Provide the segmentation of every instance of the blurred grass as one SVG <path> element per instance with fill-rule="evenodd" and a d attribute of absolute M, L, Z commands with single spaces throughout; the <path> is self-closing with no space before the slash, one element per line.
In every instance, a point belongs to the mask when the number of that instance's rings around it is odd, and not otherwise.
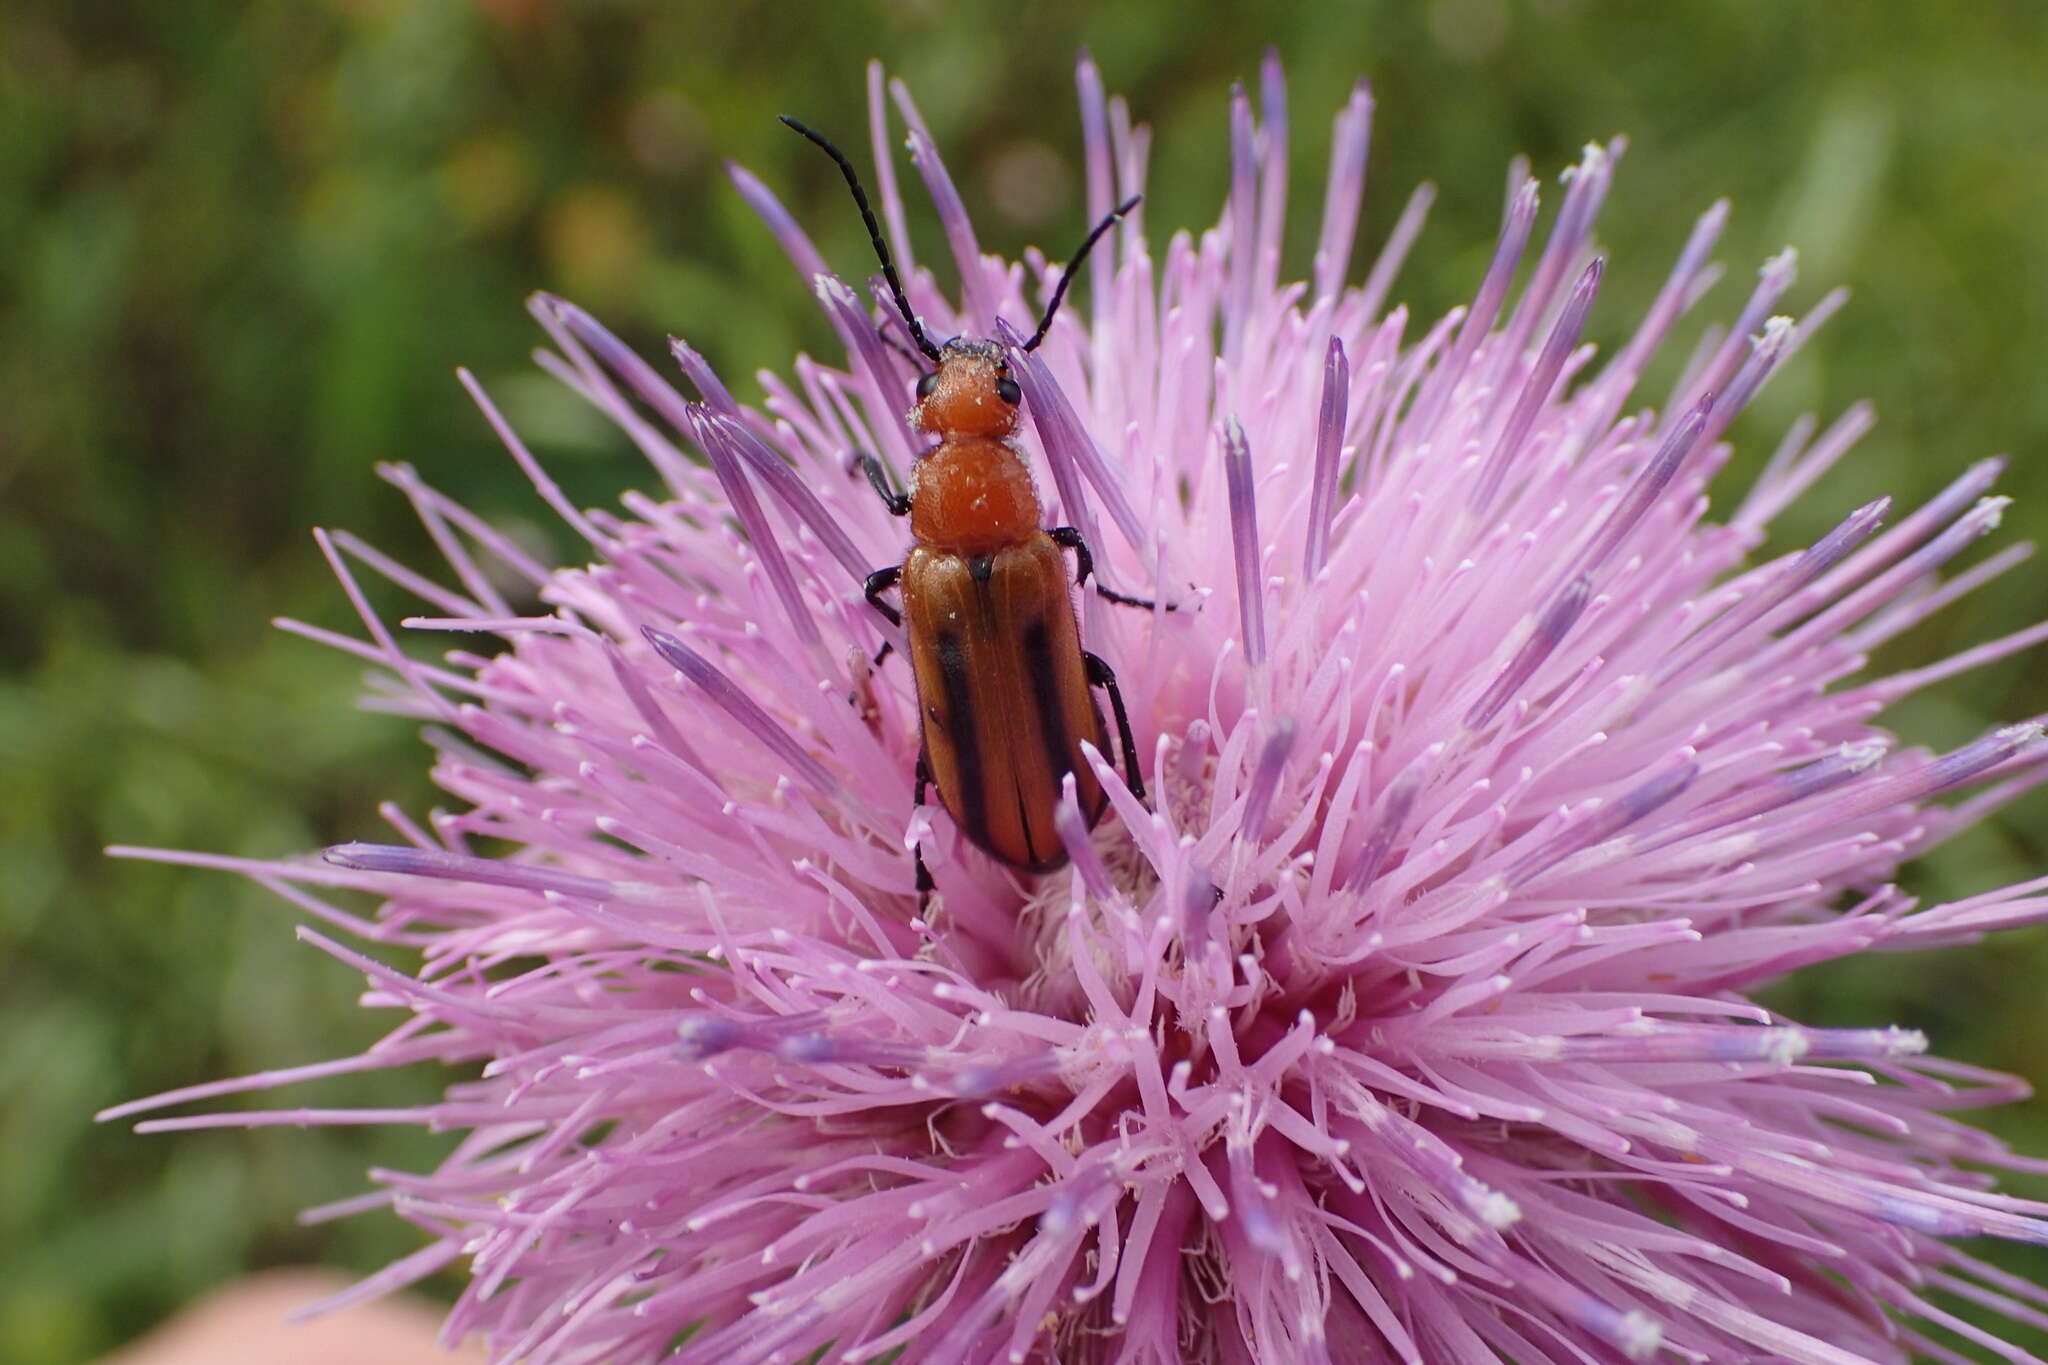
<path fill-rule="evenodd" d="M 1803 250 L 1798 308 L 1845 280 L 1858 295 L 1739 423 L 1740 479 L 1796 413 L 1876 397 L 1881 428 L 1779 528 L 1790 544 L 1882 491 L 1911 502 L 1987 452 L 2015 452 L 2005 544 L 2045 528 L 2048 312 L 2048 19 L 2036 4 L 1618 5 L 1461 0 L 1317 7 L 1268 17 L 1220 3 L 1091 6 L 867 1 L 806 10 L 795 38 L 788 7 L 531 0 L 281 3 L 14 0 L 0 15 L 0 635 L 8 666 L 0 691 L 0 1094 L 0 1359 L 29 1365 L 89 1358 L 238 1268 L 307 1258 L 365 1270 L 414 1243 L 388 1219 L 297 1229 L 294 1209 L 357 1190 L 364 1166 L 428 1161 L 440 1144 L 412 1133 L 261 1131 L 145 1139 L 88 1121 L 93 1109 L 162 1088 L 351 1051 L 373 1036 L 348 973 L 292 943 L 290 908 L 228 877 L 103 860 L 112 841 L 269 856 L 374 833 L 378 799 L 427 806 L 421 749 L 404 726 L 353 711 L 354 666 L 265 626 L 279 613 L 350 628 L 307 527 L 346 525 L 415 564 L 432 557 L 374 463 L 407 460 L 478 509 L 567 550 L 449 377 L 464 362 L 491 383 L 575 497 L 596 503 L 647 479 L 615 442 L 529 370 L 525 292 L 569 293 L 643 343 L 684 334 L 748 397 L 754 371 L 828 344 L 801 285 L 721 180 L 721 159 L 744 161 L 777 189 L 843 270 L 866 271 L 864 247 L 830 170 L 772 121 L 785 110 L 860 142 L 863 61 L 874 54 L 911 82 L 993 250 L 1067 243 L 1079 227 L 1071 60 L 1083 42 L 1156 133 L 1150 223 L 1206 223 L 1224 190 L 1225 90 L 1274 42 L 1287 60 L 1295 135 L 1293 272 L 1307 265 L 1331 114 L 1361 72 L 1378 94 L 1365 251 L 1375 250 L 1413 183 L 1437 180 L 1439 205 L 1397 292 L 1430 317 L 1470 292 L 1491 246 L 1506 160 L 1522 151 L 1549 177 L 1590 137 L 1632 136 L 1602 228 L 1613 262 L 1592 330 L 1612 344 L 1656 287 L 1696 213 L 1725 193 L 1737 210 L 1720 254 L 1731 276 L 1701 312 L 1728 317 L 1755 264 L 1789 240 Z M 1920 1025 L 1949 1056 L 2048 1077 L 2048 942 L 2033 932 L 1981 949 L 1853 964 L 1802 978 L 1781 999 L 1814 1022 Z M 1944 745 L 2048 707 L 2042 664 L 2023 658 L 1980 671 L 1898 711 L 1905 734 Z M 1940 852 L 1913 882 L 1933 897 L 1981 889 L 2048 865 L 2038 798 Z M 1916 632 L 1897 656 L 1921 661 L 2048 615 L 2048 587 L 2031 567 Z M 326 1085 L 319 1101 L 399 1103 L 437 1088 L 425 1074 Z M 2048 1153 L 2048 1113 L 2038 1103 L 1985 1117 L 2015 1142 Z"/>

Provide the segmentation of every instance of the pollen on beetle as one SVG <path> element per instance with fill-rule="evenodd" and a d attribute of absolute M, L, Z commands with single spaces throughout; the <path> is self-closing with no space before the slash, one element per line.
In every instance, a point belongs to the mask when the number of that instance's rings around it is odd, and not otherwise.
<path fill-rule="evenodd" d="M 1211 227 L 1170 235 L 1141 216 L 1148 135 L 1084 57 L 1078 71 L 1092 255 L 1057 312 L 1062 263 L 987 256 L 908 92 L 869 69 L 880 250 L 909 263 L 905 224 L 935 214 L 952 260 L 864 290 L 844 281 L 760 178 L 732 174 L 832 326 L 844 355 L 762 374 L 763 402 L 743 405 L 689 345 L 670 347 L 681 385 L 568 302 L 535 298 L 546 365 L 648 457 L 651 489 L 604 513 L 570 503 L 472 378 L 483 414 L 578 544 L 558 570 L 405 470 L 389 471 L 449 560 L 434 582 L 345 539 L 322 538 L 385 677 L 374 704 L 425 720 L 451 810 L 391 816 L 393 839 L 280 862 L 158 855 L 248 873 L 322 922 L 301 932 L 401 1018 L 365 1055 L 178 1090 L 106 1116 L 384 1067 L 445 1065 L 446 1094 L 410 1109 L 241 1111 L 149 1121 L 147 1129 L 391 1120 L 459 1134 L 426 1172 L 375 1172 L 374 1205 L 414 1222 L 426 1244 L 337 1303 L 457 1269 L 468 1278 L 446 1328 L 506 1361 L 1226 1362 L 1957 1359 L 1936 1328 L 2009 1359 L 2031 1358 L 1950 1309 L 2038 1325 L 2048 1294 L 1963 1249 L 1965 1238 L 2048 1244 L 2048 1206 L 1992 1189 L 1986 1171 L 2037 1166 L 1952 1115 L 2026 1094 L 2023 1082 L 1931 1056 L 1926 1035 L 1876 1019 L 1810 1028 L 1762 993 L 1805 964 L 1948 945 L 2048 918 L 2048 877 L 1926 905 L 1899 885 L 1908 861 L 2048 777 L 2039 717 L 1937 754 L 1877 725 L 1899 699 L 2048 638 L 2041 625 L 1901 673 L 1860 672 L 1877 649 L 2024 558 L 2012 549 L 1949 572 L 2000 520 L 1997 460 L 1968 467 L 1924 506 L 1854 505 L 1824 476 L 1872 426 L 1869 407 L 1797 422 L 1748 489 L 1727 489 L 1731 422 L 1842 301 L 1799 295 L 1792 252 L 1770 259 L 1713 324 L 1690 323 L 1728 207 L 1708 206 L 1667 267 L 1592 250 L 1621 145 L 1590 145 L 1551 195 L 1519 171 L 1469 304 L 1434 322 L 1388 304 L 1431 198 L 1423 188 L 1369 253 L 1357 245 L 1373 99 L 1361 84 L 1338 111 L 1313 257 L 1286 253 L 1287 91 L 1276 59 L 1229 99 L 1228 190 Z M 1055 521 L 1094 551 L 1091 583 L 1051 580 L 1079 621 L 1062 660 L 1026 631 L 986 674 L 1007 699 L 947 732 L 1000 797 L 1018 734 L 1083 647 L 1120 680 L 1135 756 L 1071 734 L 1037 750 L 1036 866 L 988 855 L 918 776 L 932 755 L 913 657 L 977 620 L 971 595 L 914 633 L 875 608 L 870 576 L 938 543 L 964 556 L 974 533 L 1037 536 Z M 498 637 L 495 653 L 409 651 L 364 604 L 363 565 L 429 602 L 414 628 Z M 1771 520 L 1799 496 L 1836 506 L 1834 530 L 1784 554 L 1763 550 Z M 1663 281 L 1642 320 L 1613 334 L 1594 304 L 1615 278 Z M 1669 393 L 1638 389 L 1654 352 L 1697 351 Z M 904 202 L 895 131 L 931 203 Z M 933 452 L 973 441 L 979 475 Z M 382 898 L 368 918 L 334 892 Z"/>

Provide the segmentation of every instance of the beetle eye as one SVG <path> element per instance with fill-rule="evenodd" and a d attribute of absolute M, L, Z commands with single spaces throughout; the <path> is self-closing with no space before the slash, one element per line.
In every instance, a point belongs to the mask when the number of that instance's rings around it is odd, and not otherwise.
<path fill-rule="evenodd" d="M 915 386 L 915 397 L 920 401 L 931 397 L 935 391 L 938 383 L 939 375 L 936 370 L 922 375 Z"/>
<path fill-rule="evenodd" d="M 1008 405 L 1015 406 L 1021 402 L 1021 392 L 1017 384 L 1007 376 L 996 379 L 995 387 L 997 396 Z"/>

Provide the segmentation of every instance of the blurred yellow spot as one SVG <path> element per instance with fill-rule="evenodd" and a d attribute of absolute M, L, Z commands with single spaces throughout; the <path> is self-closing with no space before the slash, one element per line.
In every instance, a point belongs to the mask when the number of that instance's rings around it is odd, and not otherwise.
<path fill-rule="evenodd" d="M 566 189 L 548 208 L 542 226 L 543 248 L 555 283 L 566 294 L 596 308 L 628 302 L 640 281 L 648 256 L 648 231 L 638 209 L 624 193 L 607 185 L 587 184 Z"/>
<path fill-rule="evenodd" d="M 533 194 L 533 176 L 522 141 L 506 132 L 473 136 L 454 145 L 440 167 L 441 180 L 453 213 L 466 227 L 480 232 L 498 228 L 525 210 Z"/>

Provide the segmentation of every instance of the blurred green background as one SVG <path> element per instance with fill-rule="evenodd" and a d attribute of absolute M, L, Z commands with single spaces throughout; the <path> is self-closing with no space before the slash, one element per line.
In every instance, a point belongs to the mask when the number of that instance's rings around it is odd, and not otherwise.
<path fill-rule="evenodd" d="M 409 460 L 472 506 L 569 551 L 451 378 L 458 362 L 478 369 L 576 496 L 595 503 L 650 480 L 618 442 L 532 372 L 522 296 L 538 287 L 574 296 L 649 348 L 671 330 L 699 345 L 746 397 L 756 370 L 829 345 L 806 291 L 721 178 L 722 159 L 743 161 L 779 191 L 844 271 L 869 270 L 857 223 L 827 165 L 772 121 L 785 110 L 863 145 L 863 62 L 877 55 L 910 81 L 992 249 L 1068 245 L 1081 226 L 1071 63 L 1084 42 L 1156 133 L 1151 224 L 1208 223 L 1225 188 L 1226 89 L 1276 43 L 1291 79 L 1296 221 L 1289 271 L 1307 269 L 1331 115 L 1362 72 L 1378 93 L 1363 254 L 1375 250 L 1414 183 L 1433 178 L 1442 195 L 1396 292 L 1432 317 L 1474 287 L 1493 239 L 1507 159 L 1524 151 L 1548 178 L 1590 137 L 1632 137 L 1601 231 L 1613 261 L 1591 333 L 1611 345 L 1661 281 L 1695 214 L 1725 193 L 1737 210 L 1719 255 L 1731 273 L 1700 314 L 1730 317 L 1761 259 L 1788 241 L 1803 251 L 1797 308 L 1844 281 L 1857 296 L 1734 429 L 1750 471 L 1794 414 L 1876 397 L 1881 428 L 1780 526 L 1781 544 L 1808 537 L 1881 490 L 1917 499 L 1987 452 L 2012 451 L 2018 505 L 1994 547 L 2047 529 L 2048 13 L 2039 4 L 1621 4 L 1468 0 L 1307 7 L 1266 17 L 1229 3 L 1029 4 L 920 0 L 823 6 L 526 0 L 11 1 L 0 13 L 0 944 L 0 1360 L 28 1365 L 91 1358 L 238 1269 L 304 1259 L 364 1270 L 416 1244 L 388 1218 L 298 1229 L 294 1209 L 359 1190 L 365 1165 L 429 1161 L 442 1142 L 410 1133 L 270 1131 L 145 1138 L 89 1122 L 95 1108 L 162 1088 L 353 1051 L 378 1029 L 352 1005 L 360 980 L 291 939 L 292 910 L 227 876 L 103 860 L 112 841 L 270 856 L 377 833 L 376 802 L 428 805 L 422 747 L 407 725 L 354 711 L 357 667 L 265 624 L 280 613 L 353 629 L 307 528 L 345 526 L 418 565 L 433 557 L 375 461 Z M 1919 1025 L 1947 1055 L 2048 1078 L 2048 942 L 2033 932 L 1981 949 L 1856 964 L 1806 976 L 1776 998 L 1814 1023 Z M 2048 708 L 2040 656 L 1985 669 L 1899 710 L 1901 731 L 1943 745 Z M 1954 896 L 2048 868 L 2040 798 L 1950 846 L 1913 876 L 1916 891 Z M 2032 565 L 1901 642 L 1896 660 L 1924 660 L 2048 615 L 2048 587 Z M 437 1088 L 424 1074 L 325 1085 L 308 1102 L 392 1104 Z M 2035 1103 L 1984 1117 L 2014 1141 L 2048 1154 L 2048 1109 Z M 2048 1259 L 2007 1262 L 2041 1280 Z"/>

